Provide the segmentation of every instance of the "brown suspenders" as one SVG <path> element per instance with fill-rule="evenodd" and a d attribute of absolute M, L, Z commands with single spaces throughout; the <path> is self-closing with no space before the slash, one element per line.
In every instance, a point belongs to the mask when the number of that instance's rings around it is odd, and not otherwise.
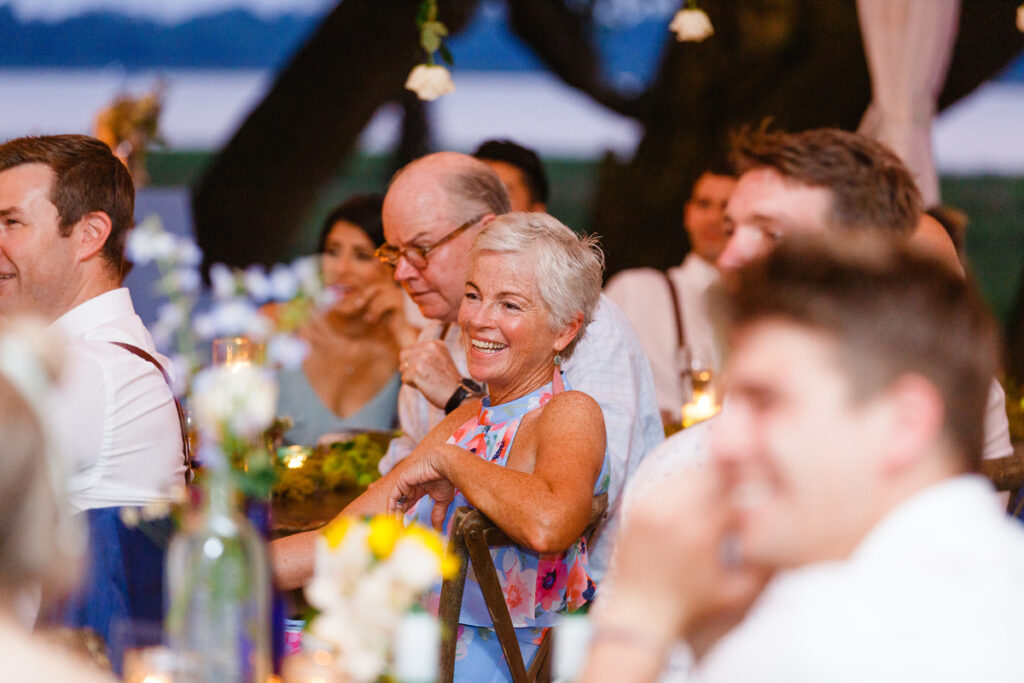
<path fill-rule="evenodd" d="M 668 271 L 659 271 L 663 275 L 668 286 L 671 298 L 676 330 L 677 342 L 677 348 L 681 348 L 685 346 L 684 327 L 680 306 L 680 297 L 676 286 L 670 277 Z"/>
<path fill-rule="evenodd" d="M 128 343 L 114 341 L 110 343 L 122 348 L 155 366 L 160 372 L 171 391 L 178 417 L 184 452 L 186 485 L 190 483 L 192 478 L 192 465 L 191 450 L 184 412 L 181 403 L 173 391 L 171 378 L 161 364 L 150 354 L 143 349 Z"/>

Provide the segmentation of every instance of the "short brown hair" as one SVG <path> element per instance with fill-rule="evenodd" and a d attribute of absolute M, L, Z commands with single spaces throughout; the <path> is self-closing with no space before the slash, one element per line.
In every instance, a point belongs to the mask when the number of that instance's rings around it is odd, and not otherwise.
<path fill-rule="evenodd" d="M 0 145 L 0 172 L 25 164 L 40 163 L 49 167 L 55 175 L 49 198 L 57 209 L 60 217 L 59 234 L 65 237 L 71 234 L 72 227 L 88 213 L 101 210 L 108 215 L 112 225 L 111 232 L 103 246 L 102 253 L 108 263 L 120 275 L 124 269 L 124 246 L 126 237 L 133 224 L 134 212 L 134 187 L 130 172 L 103 141 L 84 135 L 54 135 L 16 138 Z"/>
<path fill-rule="evenodd" d="M 731 161 L 738 175 L 759 168 L 771 168 L 785 178 L 807 186 L 824 188 L 831 192 L 832 204 L 828 220 L 829 226 L 847 230 L 864 229 L 907 235 L 912 233 L 922 210 L 922 198 L 909 170 L 891 150 L 871 138 L 858 134 L 831 128 L 815 129 L 797 133 L 789 133 L 746 128 L 733 135 L 731 141 Z"/>
<path fill-rule="evenodd" d="M 848 375 L 855 399 L 876 395 L 903 374 L 919 374 L 935 386 L 944 401 L 944 433 L 952 447 L 963 456 L 964 470 L 976 472 L 982 451 L 985 409 L 990 386 L 997 368 L 998 337 L 995 324 L 975 290 L 943 264 L 923 254 L 875 237 L 847 237 L 795 236 L 736 274 L 738 286 L 732 297 L 734 329 L 768 318 L 776 318 L 826 333 L 836 341 L 839 362 Z"/>

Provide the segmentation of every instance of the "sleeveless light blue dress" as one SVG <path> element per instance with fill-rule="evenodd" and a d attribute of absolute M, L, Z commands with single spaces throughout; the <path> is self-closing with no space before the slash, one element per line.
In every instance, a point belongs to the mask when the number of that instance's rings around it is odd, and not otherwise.
<path fill-rule="evenodd" d="M 526 666 L 530 665 L 547 628 L 554 625 L 559 615 L 576 610 L 594 598 L 596 587 L 588 573 L 587 542 L 582 537 L 563 553 L 540 554 L 519 546 L 496 548 L 491 551 Z M 511 681 L 511 676 L 474 574 L 470 572 L 466 580 L 456 649 L 455 680 L 469 683 Z M 497 465 L 505 466 L 517 431 L 524 416 L 546 404 L 554 394 L 551 382 L 529 394 L 501 405 L 491 406 L 488 398 L 484 397 L 480 412 L 456 430 L 448 442 L 459 446 Z M 407 514 L 407 523 L 417 523 L 429 527 L 433 501 L 425 496 Z M 471 505 L 460 491 L 448 508 L 443 528 L 448 533 L 456 508 Z M 607 490 L 610 476 L 605 459 L 593 493 L 599 495 Z M 428 607 L 436 613 L 439 600 L 439 587 L 430 595 Z"/>

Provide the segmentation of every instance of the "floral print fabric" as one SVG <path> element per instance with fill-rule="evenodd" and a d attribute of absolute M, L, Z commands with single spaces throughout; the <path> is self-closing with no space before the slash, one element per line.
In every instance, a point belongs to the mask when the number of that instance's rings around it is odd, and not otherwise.
<path fill-rule="evenodd" d="M 558 614 L 577 609 L 594 598 L 595 585 L 587 572 L 587 542 L 582 537 L 563 553 L 542 554 L 517 546 L 493 548 L 491 554 L 509 609 L 513 625 L 517 628 L 535 628 L 553 625 Z M 550 383 L 529 394 L 504 404 L 492 406 L 486 397 L 479 413 L 456 430 L 448 442 L 459 446 L 497 465 L 504 466 L 523 417 L 528 413 L 546 404 L 554 394 Z M 489 627 L 492 623 L 472 569 L 467 576 L 460 621 L 463 625 Z M 410 520 L 429 525 L 432 501 L 425 497 L 409 512 Z M 443 530 L 448 534 L 455 509 L 471 504 L 459 492 L 448 509 Z M 606 461 L 594 489 L 595 496 L 607 490 L 609 477 Z M 438 596 L 433 595 L 430 603 L 436 604 Z"/>

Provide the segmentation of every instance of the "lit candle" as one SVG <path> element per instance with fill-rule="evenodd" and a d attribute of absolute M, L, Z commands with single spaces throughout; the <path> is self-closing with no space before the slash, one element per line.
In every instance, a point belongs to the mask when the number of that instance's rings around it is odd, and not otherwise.
<path fill-rule="evenodd" d="M 246 337 L 233 337 L 213 339 L 212 360 L 212 365 L 224 365 L 230 367 L 238 367 L 256 364 L 262 364 L 264 359 L 264 345 L 256 342 Z"/>
<path fill-rule="evenodd" d="M 696 392 L 695 390 L 693 400 L 682 407 L 682 423 L 685 428 L 716 415 L 721 408 L 715 402 L 713 393 L 709 392 Z"/>

